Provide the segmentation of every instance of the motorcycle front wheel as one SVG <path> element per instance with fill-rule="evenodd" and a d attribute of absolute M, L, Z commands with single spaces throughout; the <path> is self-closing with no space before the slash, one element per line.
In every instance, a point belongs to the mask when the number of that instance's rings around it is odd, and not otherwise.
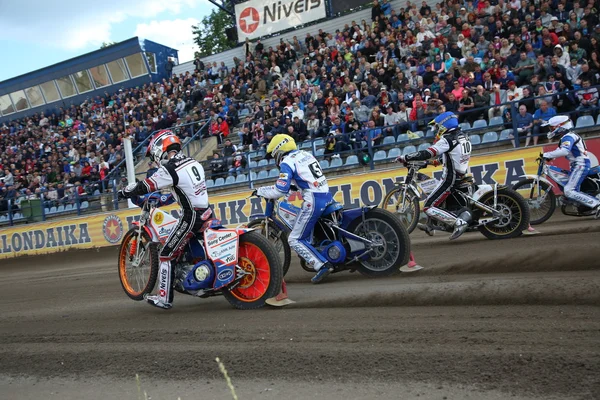
<path fill-rule="evenodd" d="M 139 301 L 143 300 L 143 296 L 151 292 L 155 286 L 158 275 L 159 263 L 158 249 L 157 244 L 152 242 L 150 237 L 144 230 L 139 237 L 139 228 L 132 228 L 124 235 L 119 249 L 118 264 L 118 269 L 121 285 L 127 296 L 134 300 Z M 139 250 L 136 257 L 136 248 L 139 240 Z"/>
<path fill-rule="evenodd" d="M 501 214 L 500 219 L 485 225 L 480 226 L 478 229 L 487 239 L 504 239 L 517 237 L 521 235 L 523 231 L 527 229 L 529 224 L 529 208 L 527 203 L 521 195 L 513 190 L 508 188 L 502 188 L 497 190 L 497 201 L 496 208 Z M 494 208 L 494 192 L 488 192 L 479 201 L 489 207 Z M 489 216 L 487 214 L 482 217 Z"/>
<path fill-rule="evenodd" d="M 273 244 L 279 255 L 282 264 L 283 276 L 285 276 L 289 270 L 291 259 L 291 250 L 288 241 L 288 237 L 287 233 L 279 228 L 276 224 L 271 221 L 267 221 L 264 219 L 256 219 L 247 224 L 248 228 L 254 228 L 266 237 L 265 230 L 265 224 L 268 223 L 269 239 Z"/>
<path fill-rule="evenodd" d="M 410 237 L 405 227 L 399 218 L 394 214 L 384 209 L 374 208 L 367 212 L 364 218 L 358 218 L 352 222 L 348 228 L 350 232 L 367 239 L 374 243 L 366 259 L 359 261 L 358 271 L 365 276 L 376 277 L 388 276 L 398 272 L 400 267 L 408 263 L 410 254 Z"/>
<path fill-rule="evenodd" d="M 235 308 L 247 310 L 260 308 L 264 306 L 266 300 L 277 295 L 282 288 L 283 275 L 279 257 L 272 243 L 258 232 L 252 231 L 239 236 L 238 259 L 238 265 L 243 271 L 243 276 L 237 283 L 223 290 L 223 295 Z M 241 273 L 236 272 L 237 277 Z"/>
<path fill-rule="evenodd" d="M 538 181 L 536 185 L 533 178 L 521 179 L 511 188 L 523 196 L 529 205 L 530 217 L 530 225 L 538 225 L 548 220 L 554 212 L 556 207 L 556 197 L 550 185 L 543 181 Z"/>
<path fill-rule="evenodd" d="M 413 232 L 418 223 L 420 215 L 420 206 L 419 199 L 401 187 L 396 187 L 387 194 L 384 199 L 382 204 L 382 208 L 395 214 L 400 220 L 409 234 Z"/>

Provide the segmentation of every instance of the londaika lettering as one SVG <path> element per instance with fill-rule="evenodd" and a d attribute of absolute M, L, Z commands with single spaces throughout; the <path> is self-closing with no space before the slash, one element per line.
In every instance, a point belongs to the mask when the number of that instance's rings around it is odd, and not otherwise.
<path fill-rule="evenodd" d="M 16 232 L 8 234 L 0 235 L 0 253 L 17 253 L 30 250 L 37 250 L 63 247 L 67 248 L 73 246 L 93 242 L 88 231 L 88 223 L 76 224 L 40 229 L 31 230 L 23 232 Z"/>

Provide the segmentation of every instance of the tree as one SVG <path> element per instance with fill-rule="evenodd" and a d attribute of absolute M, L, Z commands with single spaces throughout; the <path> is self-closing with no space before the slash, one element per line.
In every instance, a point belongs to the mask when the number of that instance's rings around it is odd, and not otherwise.
<path fill-rule="evenodd" d="M 117 42 L 102 42 L 100 49 L 103 49 L 110 46 L 117 44 Z"/>
<path fill-rule="evenodd" d="M 219 53 L 232 48 L 236 46 L 236 41 L 227 39 L 226 29 L 234 27 L 234 22 L 232 16 L 220 9 L 213 9 L 210 15 L 204 17 L 200 24 L 192 26 L 192 31 L 195 37 L 194 40 L 200 50 L 196 53 L 200 57 L 204 57 Z"/>

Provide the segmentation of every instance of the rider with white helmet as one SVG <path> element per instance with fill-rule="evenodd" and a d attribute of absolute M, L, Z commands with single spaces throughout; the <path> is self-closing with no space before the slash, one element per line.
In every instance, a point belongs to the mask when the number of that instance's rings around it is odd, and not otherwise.
<path fill-rule="evenodd" d="M 440 221 L 455 228 L 449 239 L 454 240 L 465 232 L 471 220 L 470 211 L 465 211 L 457 216 L 439 207 L 450 194 L 455 184 L 461 180 L 467 172 L 472 148 L 469 136 L 463 133 L 459 126 L 458 118 L 453 112 L 444 112 L 430 122 L 437 140 L 432 146 L 425 150 L 398 157 L 395 161 L 404 163 L 408 161 L 422 161 L 441 157 L 444 167 L 441 181 L 435 190 L 427 197 L 424 207 L 425 214 L 429 217 Z M 425 231 L 428 235 L 432 236 L 434 231 L 430 224 L 418 224 L 420 229 Z"/>
<path fill-rule="evenodd" d="M 547 135 L 548 139 L 559 138 L 558 148 L 550 152 L 543 153 L 543 158 L 548 159 L 553 159 L 565 156 L 570 163 L 571 170 L 570 170 L 568 183 L 564 186 L 564 195 L 569 199 L 577 202 L 583 205 L 594 209 L 596 219 L 600 218 L 600 200 L 587 194 L 581 192 L 580 187 L 582 183 L 587 176 L 591 166 L 584 140 L 577 134 L 573 131 L 574 125 L 568 116 L 554 116 L 547 123 L 550 127 L 550 131 Z"/>
<path fill-rule="evenodd" d="M 312 279 L 312 283 L 319 283 L 334 270 L 332 266 L 311 244 L 312 230 L 326 208 L 334 199 L 329 191 L 328 184 L 319 163 L 311 153 L 302 150 L 298 150 L 295 141 L 291 136 L 284 134 L 278 134 L 273 137 L 267 148 L 267 154 L 272 156 L 280 169 L 280 173 L 275 185 L 258 188 L 255 192 L 256 195 L 270 199 L 274 199 L 286 196 L 293 182 L 301 190 L 303 199 L 301 210 L 296 219 L 294 227 L 288 237 L 289 244 L 307 264 L 312 266 L 317 273 Z"/>
<path fill-rule="evenodd" d="M 148 178 L 137 183 L 132 183 L 119 192 L 119 197 L 128 198 L 135 198 L 164 188 L 171 187 L 172 196 L 181 206 L 181 217 L 176 225 L 171 231 L 159 255 L 160 264 L 158 288 L 158 295 L 146 295 L 145 299 L 152 305 L 161 308 L 167 309 L 171 308 L 173 299 L 173 284 L 174 272 L 171 267 L 171 261 L 179 256 L 184 246 L 194 233 L 200 229 L 204 220 L 212 215 L 209 204 L 204 172 L 202 165 L 194 159 L 187 156 L 181 152 L 181 140 L 169 130 L 164 130 L 157 133 L 150 141 L 146 155 L 153 162 L 159 165 L 158 170 Z"/>

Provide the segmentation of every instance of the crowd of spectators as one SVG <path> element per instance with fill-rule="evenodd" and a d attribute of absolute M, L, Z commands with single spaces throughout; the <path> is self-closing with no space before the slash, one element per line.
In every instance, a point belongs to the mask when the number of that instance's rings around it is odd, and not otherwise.
<path fill-rule="evenodd" d="M 525 145 L 537 144 L 542 122 L 557 113 L 597 114 L 600 65 L 600 25 L 597 1 L 540 0 L 531 2 L 516 0 L 446 0 L 433 7 L 406 2 L 394 10 L 388 0 L 374 1 L 370 21 L 353 21 L 332 32 L 319 31 L 268 47 L 260 41 L 243 43 L 244 60 L 235 58 L 233 67 L 194 60 L 195 70 L 157 83 L 101 96 L 49 115 L 37 115 L 0 126 L 0 200 L 35 195 L 54 202 L 69 201 L 75 191 L 82 195 L 105 187 L 95 183 L 112 172 L 123 158 L 122 138 L 129 135 L 139 144 L 155 129 L 172 127 L 185 140 L 193 135 L 205 119 L 209 122 L 203 136 L 217 136 L 221 149 L 210 162 L 210 175 L 235 175 L 247 167 L 246 151 L 264 148 L 276 133 L 289 133 L 299 142 L 316 137 L 325 137 L 327 157 L 337 157 L 345 150 L 361 151 L 367 141 L 379 146 L 384 136 L 423 129 L 429 120 L 445 110 L 459 112 L 461 123 L 501 117 L 507 128 L 516 124 L 520 136 L 528 136 Z"/>

